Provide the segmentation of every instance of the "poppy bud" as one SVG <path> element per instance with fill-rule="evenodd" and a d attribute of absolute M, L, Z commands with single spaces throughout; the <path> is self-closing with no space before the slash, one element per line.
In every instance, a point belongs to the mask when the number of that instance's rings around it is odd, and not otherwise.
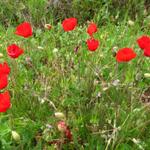
<path fill-rule="evenodd" d="M 1 54 L 0 52 L 0 58 L 4 57 L 3 56 L 2 52 Z"/>
<path fill-rule="evenodd" d="M 45 29 L 46 29 L 50 30 L 52 27 L 50 24 L 46 24 L 44 25 Z"/>
<path fill-rule="evenodd" d="M 150 73 L 145 73 L 144 76 L 146 78 L 150 78 Z"/>
<path fill-rule="evenodd" d="M 64 114 L 60 112 L 57 112 L 54 114 L 56 118 L 61 119 L 65 118 L 65 115 Z"/>
<path fill-rule="evenodd" d="M 19 142 L 21 140 L 20 136 L 16 131 L 12 131 L 12 138 L 17 142 Z"/>

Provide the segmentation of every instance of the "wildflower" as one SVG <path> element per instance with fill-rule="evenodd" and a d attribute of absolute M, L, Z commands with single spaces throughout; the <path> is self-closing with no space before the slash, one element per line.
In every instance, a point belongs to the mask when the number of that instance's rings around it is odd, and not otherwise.
<path fill-rule="evenodd" d="M 58 122 L 58 126 L 57 124 L 58 129 L 60 132 L 64 133 L 65 137 L 69 140 L 72 140 L 72 134 L 69 128 L 64 121 L 62 121 Z"/>
<path fill-rule="evenodd" d="M 10 100 L 10 96 L 8 91 L 4 91 L 6 92 L 0 94 L 0 112 L 5 112 L 9 109 L 11 105 Z"/>
<path fill-rule="evenodd" d="M 51 129 L 53 128 L 53 126 L 49 124 L 46 124 L 46 128 Z"/>
<path fill-rule="evenodd" d="M 25 22 L 21 23 L 21 24 L 17 26 L 15 33 L 17 35 L 21 36 L 25 38 L 27 38 L 31 36 L 32 36 L 32 28 L 30 23 L 28 22 Z"/>
<path fill-rule="evenodd" d="M 89 51 L 90 50 L 91 51 L 95 51 L 99 46 L 99 41 L 95 39 L 91 38 L 86 41 Z"/>
<path fill-rule="evenodd" d="M 146 49 L 144 48 L 150 47 L 150 37 L 146 35 L 145 35 L 141 36 L 141 37 L 137 39 L 137 42 L 139 46 L 141 49 Z"/>
<path fill-rule="evenodd" d="M 8 55 L 12 58 L 17 58 L 24 52 L 23 49 L 22 49 L 15 44 L 13 44 L 7 47 L 7 51 Z"/>
<path fill-rule="evenodd" d="M 67 19 L 66 19 L 62 22 L 62 26 L 65 32 L 66 30 L 66 32 L 74 30 L 77 25 L 77 19 L 75 18 L 69 18 Z"/>
<path fill-rule="evenodd" d="M 131 60 L 136 57 L 136 53 L 132 50 L 134 49 L 128 48 L 123 48 L 119 50 L 116 55 L 116 60 L 119 62 L 127 62 Z"/>
<path fill-rule="evenodd" d="M 133 24 L 135 23 L 131 20 L 128 20 L 128 24 L 131 26 L 135 25 Z"/>
<path fill-rule="evenodd" d="M 94 35 L 92 34 L 97 32 L 97 25 L 94 23 L 90 23 L 87 29 L 87 33 L 91 36 L 92 36 Z"/>
<path fill-rule="evenodd" d="M 10 68 L 7 63 L 8 62 L 4 62 L 3 65 L 1 62 L 0 67 L 0 73 L 3 74 L 7 74 L 7 76 L 10 72 Z"/>
<path fill-rule="evenodd" d="M 120 81 L 121 80 L 117 79 L 113 81 L 112 84 L 114 86 L 118 86 L 120 82 Z"/>
<path fill-rule="evenodd" d="M 150 45 L 148 48 L 147 46 L 144 50 L 144 56 L 149 57 L 150 57 Z"/>
<path fill-rule="evenodd" d="M 63 121 L 59 121 L 61 122 L 58 122 L 57 126 L 59 131 L 61 132 L 65 132 L 67 128 L 67 126 L 65 122 Z"/>
<path fill-rule="evenodd" d="M 42 46 L 38 46 L 37 48 L 43 50 L 44 48 Z"/>
<path fill-rule="evenodd" d="M 15 131 L 10 132 L 12 133 L 12 138 L 17 142 L 19 142 L 21 138 L 20 139 L 20 135 Z"/>
<path fill-rule="evenodd" d="M 53 50 L 53 53 L 57 53 L 58 51 L 57 47 L 56 49 L 55 47 Z"/>
<path fill-rule="evenodd" d="M 8 76 L 5 74 L 0 74 L 0 90 L 4 89 L 8 84 Z"/>

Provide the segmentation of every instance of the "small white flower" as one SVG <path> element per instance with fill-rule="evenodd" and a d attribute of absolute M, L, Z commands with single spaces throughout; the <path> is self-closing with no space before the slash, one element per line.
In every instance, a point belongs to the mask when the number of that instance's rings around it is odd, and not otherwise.
<path fill-rule="evenodd" d="M 97 97 L 101 97 L 102 93 L 101 95 L 101 92 L 98 92 Z"/>
<path fill-rule="evenodd" d="M 115 79 L 112 83 L 113 86 L 118 86 L 120 82 L 120 80 L 118 78 L 116 81 Z"/>
<path fill-rule="evenodd" d="M 44 98 L 39 98 L 39 101 L 42 105 L 46 100 Z"/>
<path fill-rule="evenodd" d="M 134 22 L 131 20 L 129 20 L 128 23 L 131 27 L 132 26 L 134 25 Z"/>
<path fill-rule="evenodd" d="M 42 46 L 38 46 L 38 50 L 39 49 L 43 50 L 44 48 Z"/>
<path fill-rule="evenodd" d="M 109 89 L 109 87 L 105 87 L 101 90 L 105 91 Z"/>
<path fill-rule="evenodd" d="M 132 140 L 135 144 L 139 144 L 140 142 L 140 140 L 138 139 L 133 138 Z"/>
<path fill-rule="evenodd" d="M 58 51 L 57 47 L 56 49 L 55 47 L 53 50 L 53 53 L 57 53 Z"/>
<path fill-rule="evenodd" d="M 48 124 L 46 124 L 46 128 L 50 129 L 53 128 L 52 125 Z"/>

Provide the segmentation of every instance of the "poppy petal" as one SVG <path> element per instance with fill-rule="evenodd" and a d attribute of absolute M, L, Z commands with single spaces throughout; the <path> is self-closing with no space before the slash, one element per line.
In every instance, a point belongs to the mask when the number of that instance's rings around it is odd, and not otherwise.
<path fill-rule="evenodd" d="M 123 48 L 119 50 L 118 51 L 116 55 L 116 60 L 119 62 L 127 62 L 131 60 L 136 57 L 136 53 L 134 52 L 132 48 Z"/>
<path fill-rule="evenodd" d="M 86 41 L 89 51 L 90 50 L 91 51 L 95 51 L 99 46 L 99 41 L 95 39 L 91 38 Z"/>
<path fill-rule="evenodd" d="M 65 32 L 66 30 L 66 32 L 74 30 L 77 25 L 77 19 L 75 18 L 69 18 L 65 19 L 62 23 L 62 26 Z"/>
<path fill-rule="evenodd" d="M 94 35 L 92 34 L 97 32 L 97 25 L 94 23 L 90 23 L 87 29 L 87 33 L 91 36 L 92 36 Z"/>
<path fill-rule="evenodd" d="M 29 22 L 25 22 L 21 23 L 21 24 L 17 26 L 15 33 L 16 34 L 25 38 L 27 38 L 31 36 L 32 36 L 32 28 Z"/>
<path fill-rule="evenodd" d="M 7 54 L 12 58 L 17 58 L 24 52 L 23 49 L 22 49 L 18 46 L 15 44 L 13 44 L 7 47 Z"/>
<path fill-rule="evenodd" d="M 141 49 L 145 49 L 145 48 L 150 46 L 150 37 L 146 35 L 145 35 L 141 36 L 141 37 L 137 39 L 137 42 L 139 46 Z"/>
<path fill-rule="evenodd" d="M 8 91 L 3 92 L 5 93 L 0 93 L 0 112 L 5 112 L 9 109 L 11 105 L 10 100 L 10 95 Z"/>
<path fill-rule="evenodd" d="M 3 74 L 0 74 L 0 90 L 4 89 L 8 84 L 8 76 Z"/>

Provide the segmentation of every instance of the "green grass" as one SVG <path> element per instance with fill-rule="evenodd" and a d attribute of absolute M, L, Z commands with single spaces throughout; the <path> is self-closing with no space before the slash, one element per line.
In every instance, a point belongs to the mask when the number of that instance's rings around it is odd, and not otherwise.
<path fill-rule="evenodd" d="M 145 18 L 143 25 L 136 21 L 134 26 L 130 26 L 126 20 L 116 25 L 110 22 L 103 26 L 99 27 L 99 31 L 95 34 L 95 38 L 100 40 L 100 46 L 95 53 L 88 51 L 85 42 L 88 37 L 86 30 L 87 24 L 76 28 L 74 31 L 67 33 L 63 31 L 60 23 L 53 26 L 50 31 L 39 28 L 34 28 L 34 36 L 28 39 L 23 39 L 13 34 L 15 29 L 13 26 L 6 29 L 0 27 L 0 50 L 4 54 L 4 58 L 0 61 L 7 60 L 11 68 L 10 82 L 8 88 L 11 93 L 11 97 L 12 107 L 8 112 L 0 115 L 0 149 L 4 150 L 19 149 L 26 150 L 33 149 L 37 150 L 48 149 L 54 149 L 54 145 L 49 145 L 48 142 L 62 137 L 57 129 L 57 125 L 58 119 L 54 117 L 54 113 L 59 111 L 64 113 L 68 124 L 71 129 L 73 136 L 73 141 L 63 145 L 64 149 L 107 150 L 120 150 L 149 149 L 150 145 L 150 121 L 149 108 L 142 104 L 140 100 L 140 93 L 149 86 L 150 78 L 144 78 L 144 73 L 150 73 L 150 58 L 142 57 L 142 52 L 138 47 L 136 40 L 139 36 L 146 34 L 150 35 L 148 18 Z M 112 50 L 115 46 L 117 50 L 124 47 L 132 47 L 138 55 L 137 58 L 128 63 L 118 64 L 113 56 Z M 25 53 L 16 60 L 13 60 L 7 57 L 6 48 L 10 43 L 16 43 L 24 48 Z M 18 132 L 22 140 L 18 143 L 11 138 L 11 130 Z M 115 79 L 121 81 L 116 87 L 112 84 Z M 35 142 L 35 138 L 40 131 L 42 134 L 38 141 Z M 74 48 L 81 45 L 77 53 L 74 52 Z M 52 125 L 51 129 L 47 128 L 47 124 Z M 142 76 L 137 81 L 137 75 Z"/>
<path fill-rule="evenodd" d="M 95 20 L 99 25 L 103 25 L 110 21 L 116 23 L 119 21 L 123 21 L 125 19 L 139 20 L 142 24 L 142 21 L 145 15 L 145 12 L 148 16 L 150 2 L 147 0 L 98 0 L 100 1 L 94 0 L 56 0 L 17 0 L 19 1 L 13 0 L 1 0 L 0 3 L 1 7 L 0 8 L 0 16 L 1 24 L 2 24 L 7 27 L 10 26 L 14 25 L 15 26 L 19 23 L 25 20 L 27 20 L 33 24 L 34 26 L 39 27 L 43 26 L 46 23 L 56 23 L 68 17 L 73 16 L 79 19 L 79 23 L 82 24 L 89 20 Z M 53 2 L 57 1 L 57 3 Z"/>

